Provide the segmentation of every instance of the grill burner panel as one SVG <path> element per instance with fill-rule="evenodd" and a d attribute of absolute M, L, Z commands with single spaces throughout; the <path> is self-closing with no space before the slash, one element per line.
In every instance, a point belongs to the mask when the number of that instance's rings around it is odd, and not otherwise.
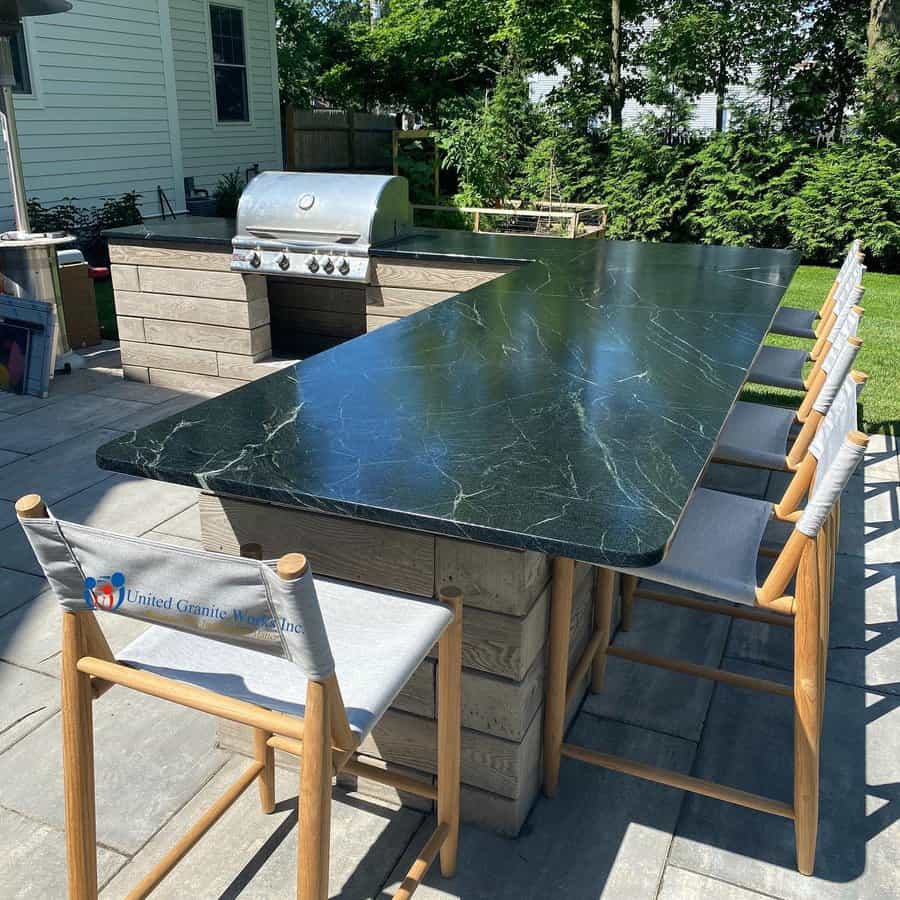
<path fill-rule="evenodd" d="M 236 235 L 233 240 L 232 270 L 239 272 L 362 283 L 369 281 L 368 249 L 371 243 L 396 237 L 412 225 L 407 180 L 394 176 L 276 172 L 265 172 L 253 179 L 244 192 L 239 203 Z"/>

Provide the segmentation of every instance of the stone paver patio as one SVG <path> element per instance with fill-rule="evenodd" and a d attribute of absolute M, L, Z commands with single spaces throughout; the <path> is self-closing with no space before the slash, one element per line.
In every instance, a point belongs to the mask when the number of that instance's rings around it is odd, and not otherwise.
<path fill-rule="evenodd" d="M 564 760 L 558 798 L 538 801 L 516 842 L 463 826 L 458 876 L 449 882 L 433 870 L 417 898 L 591 898 L 741 900 L 757 898 L 892 898 L 900 895 L 900 463 L 896 439 L 874 436 L 864 466 L 846 491 L 830 642 L 819 843 L 815 875 L 807 879 L 796 872 L 791 822 Z M 196 490 L 105 473 L 94 464 L 95 448 L 119 434 L 183 409 L 204 398 L 122 380 L 114 345 L 88 355 L 88 369 L 57 379 L 48 399 L 0 395 L 0 897 L 61 898 L 65 896 L 64 822 L 59 732 L 59 613 L 15 520 L 13 501 L 24 492 L 39 491 L 59 516 L 122 532 L 200 546 Z M 241 760 L 215 747 L 215 722 L 203 715 L 124 690 L 112 690 L 95 708 L 99 872 L 103 898 L 121 898 L 240 770 Z M 572 728 L 575 741 L 788 800 L 792 789 L 791 710 L 785 701 L 610 658 L 607 692 L 588 697 Z M 296 777 L 279 771 L 275 814 L 261 815 L 255 791 L 248 791 L 153 896 L 291 898 L 295 875 Z M 433 825 L 425 813 L 380 799 L 335 789 L 330 895 L 346 900 L 386 897 Z M 785 630 L 639 601 L 633 630 L 615 641 L 751 675 L 784 680 L 790 678 L 791 642 Z M 745 470 L 712 467 L 710 487 L 778 497 L 785 479 Z M 109 616 L 103 623 L 114 651 L 131 640 L 142 626 Z"/>

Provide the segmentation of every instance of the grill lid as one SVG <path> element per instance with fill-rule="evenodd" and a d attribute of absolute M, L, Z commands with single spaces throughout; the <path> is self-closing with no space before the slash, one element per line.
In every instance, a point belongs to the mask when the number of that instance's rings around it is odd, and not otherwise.
<path fill-rule="evenodd" d="M 238 205 L 236 238 L 255 238 L 261 241 L 308 242 L 364 246 L 396 236 L 412 222 L 407 181 L 402 177 L 361 174 L 329 174 L 268 171 L 256 176 L 244 190 Z"/>

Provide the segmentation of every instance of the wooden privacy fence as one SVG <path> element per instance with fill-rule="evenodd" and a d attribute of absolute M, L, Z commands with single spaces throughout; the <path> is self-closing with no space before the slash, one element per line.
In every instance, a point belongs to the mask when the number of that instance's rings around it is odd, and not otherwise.
<path fill-rule="evenodd" d="M 392 137 L 395 121 L 393 116 L 325 109 L 311 109 L 303 110 L 287 107 L 285 113 L 285 165 L 287 170 L 302 171 L 371 171 L 375 170 L 388 171 L 391 165 Z"/>

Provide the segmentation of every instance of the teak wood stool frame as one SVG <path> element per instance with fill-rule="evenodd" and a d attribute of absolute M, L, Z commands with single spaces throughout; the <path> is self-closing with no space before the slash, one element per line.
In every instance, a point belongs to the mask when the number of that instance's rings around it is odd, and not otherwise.
<path fill-rule="evenodd" d="M 96 833 L 92 703 L 116 684 L 253 728 L 255 758 L 242 775 L 217 799 L 128 895 L 129 900 L 148 896 L 252 783 L 257 780 L 262 811 L 271 814 L 275 805 L 275 748 L 302 758 L 298 800 L 297 900 L 326 900 L 328 889 L 332 779 L 339 771 L 346 771 L 436 802 L 437 827 L 422 848 L 394 897 L 405 900 L 412 895 L 439 854 L 442 874 L 450 878 L 456 871 L 458 847 L 461 717 L 462 592 L 451 585 L 438 592 L 438 599 L 453 611 L 453 619 L 439 638 L 437 672 L 437 783 L 372 767 L 355 756 L 360 742 L 350 727 L 336 674 L 321 681 L 308 680 L 304 714 L 301 718 L 118 663 L 91 609 L 62 612 L 62 724 L 68 894 L 70 900 L 94 900 L 97 896 Z M 306 557 L 293 552 L 278 559 L 277 575 L 288 582 L 307 571 Z M 21 497 L 15 507 L 19 519 L 46 519 L 47 511 L 38 494 Z M 258 546 L 245 545 L 242 555 L 260 558 Z"/>
<path fill-rule="evenodd" d="M 569 678 L 568 667 L 574 560 L 560 557 L 554 560 L 545 717 L 543 790 L 547 797 L 556 795 L 562 756 L 793 820 L 799 872 L 808 875 L 813 871 L 818 822 L 819 752 L 824 710 L 825 672 L 836 543 L 839 531 L 840 501 L 833 503 L 814 538 L 794 529 L 756 595 L 756 607 L 733 607 L 680 595 L 654 594 L 652 599 L 692 609 L 794 629 L 794 675 L 793 686 L 622 647 L 610 646 L 614 575 L 610 569 L 597 568 L 593 583 L 594 632 Z M 791 804 L 696 777 L 563 742 L 565 710 L 585 675 L 591 671 L 590 691 L 602 690 L 608 655 L 740 687 L 794 699 L 794 796 Z M 810 491 L 816 475 L 816 458 L 809 453 L 774 510 L 774 517 L 796 524 L 800 518 L 799 504 Z M 857 430 L 847 436 L 848 441 L 864 449 L 869 438 Z M 786 593 L 793 581 L 794 593 Z"/>

